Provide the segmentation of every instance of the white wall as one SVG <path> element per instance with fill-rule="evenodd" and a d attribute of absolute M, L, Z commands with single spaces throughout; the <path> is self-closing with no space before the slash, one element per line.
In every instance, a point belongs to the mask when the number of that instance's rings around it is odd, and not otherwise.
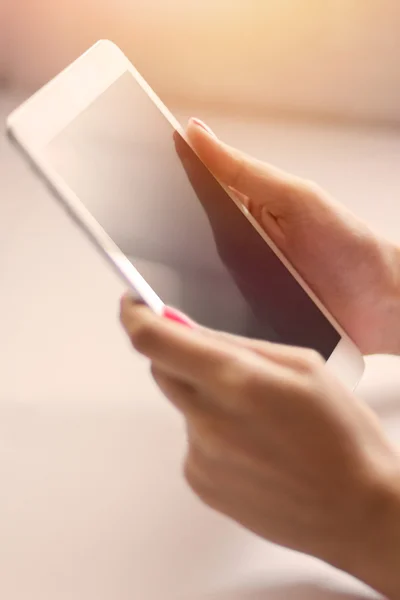
<path fill-rule="evenodd" d="M 34 87 L 43 82 L 100 37 L 110 37 L 119 43 L 142 72 L 161 94 L 170 100 L 186 98 L 212 102 L 246 104 L 250 107 L 304 110 L 342 114 L 358 118 L 368 118 L 400 121 L 400 71 L 397 64 L 400 51 L 400 5 L 396 0 L 167 0 L 23 0 L 2 0 L 8 7 L 8 17 L 0 25 L 10 36 L 8 71 L 19 81 Z"/>

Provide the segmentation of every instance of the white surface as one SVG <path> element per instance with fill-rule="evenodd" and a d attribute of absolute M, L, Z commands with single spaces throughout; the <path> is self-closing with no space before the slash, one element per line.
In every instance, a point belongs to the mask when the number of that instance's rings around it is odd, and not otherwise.
<path fill-rule="evenodd" d="M 359 584 L 313 560 L 274 547 L 251 536 L 201 506 L 185 487 L 179 471 L 186 441 L 180 419 L 156 391 L 148 375 L 146 364 L 131 352 L 117 325 L 118 299 L 123 287 L 0 137 L 0 355 L 2 364 L 0 385 L 0 597 L 10 600 L 137 600 L 267 600 L 326 600 L 370 597 Z M 315 178 L 393 237 L 398 232 L 400 179 L 397 168 L 400 149 L 400 139 L 388 133 L 309 128 L 280 123 L 232 122 L 215 119 L 208 120 L 217 132 L 281 166 Z M 359 392 L 377 407 L 393 437 L 400 439 L 399 364 L 398 359 L 372 358 Z M 1 121 L 15 100 L 0 99 Z"/>
<path fill-rule="evenodd" d="M 56 0 L 1 0 L 6 10 L 0 25 L 0 43 L 8 37 L 8 59 L 4 66 L 8 75 L 23 83 L 29 81 L 35 86 L 45 81 L 101 37 L 111 38 L 124 48 L 133 62 L 164 100 L 171 96 L 186 97 L 191 101 L 219 101 L 225 106 L 232 101 L 258 107 L 272 107 L 338 113 L 357 117 L 400 120 L 400 72 L 398 66 L 400 47 L 400 6 L 398 0 L 164 0 Z"/>

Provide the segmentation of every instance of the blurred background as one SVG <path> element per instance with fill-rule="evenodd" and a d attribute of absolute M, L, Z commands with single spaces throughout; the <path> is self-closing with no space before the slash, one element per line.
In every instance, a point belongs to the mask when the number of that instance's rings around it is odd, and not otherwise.
<path fill-rule="evenodd" d="M 371 598 L 369 591 L 321 564 L 261 542 L 202 507 L 183 485 L 179 471 L 186 440 L 180 419 L 165 403 L 149 380 L 147 365 L 131 353 L 117 326 L 117 305 L 122 286 L 0 135 L 0 596 L 9 600 L 104 599 L 174 600 L 203 598 L 245 600 L 312 599 Z M 205 119 L 220 136 L 252 154 L 316 181 L 387 236 L 400 243 L 400 4 L 393 0 L 56 0 L 0 0 L 0 123 L 12 109 L 98 39 L 107 37 L 117 42 L 182 123 L 191 114 Z M 400 360 L 389 357 L 371 357 L 358 393 L 377 410 L 393 439 L 400 440 Z"/>
<path fill-rule="evenodd" d="M 30 89 L 35 89 L 101 37 L 110 38 L 119 44 L 167 103 L 188 103 L 191 107 L 204 104 L 262 114 L 273 111 L 369 120 L 394 124 L 400 120 L 400 85 L 397 61 L 399 38 L 400 7 L 395 0 L 216 0 L 113 0 L 61 0 L 55 3 L 50 0 L 3 0 L 1 27 L 3 80 Z"/>

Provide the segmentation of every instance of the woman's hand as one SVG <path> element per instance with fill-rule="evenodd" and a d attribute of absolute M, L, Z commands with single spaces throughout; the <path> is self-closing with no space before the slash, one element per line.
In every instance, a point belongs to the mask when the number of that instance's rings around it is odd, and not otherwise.
<path fill-rule="evenodd" d="M 137 306 L 127 297 L 122 300 L 121 319 L 134 347 L 151 361 L 153 375 L 160 389 L 183 414 L 187 424 L 189 448 L 185 466 L 186 478 L 193 489 L 208 505 L 230 517 L 255 533 L 278 544 L 315 556 L 357 577 L 392 598 L 400 598 L 400 581 L 398 577 L 398 558 L 400 554 L 400 466 L 398 454 L 386 439 L 374 414 L 331 375 L 317 354 L 312 351 L 237 338 L 195 327 L 187 328 L 157 316 L 143 306 Z"/>
<path fill-rule="evenodd" d="M 400 250 L 374 233 L 360 220 L 316 186 L 245 155 L 220 141 L 196 120 L 190 120 L 187 132 L 188 138 L 198 155 L 220 181 L 234 189 L 260 224 L 364 353 L 400 353 Z"/>

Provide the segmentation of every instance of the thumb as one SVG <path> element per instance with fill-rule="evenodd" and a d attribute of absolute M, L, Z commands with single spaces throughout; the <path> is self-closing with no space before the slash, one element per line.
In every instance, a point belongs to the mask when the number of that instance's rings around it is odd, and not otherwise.
<path fill-rule="evenodd" d="M 291 193 L 298 185 L 298 179 L 270 165 L 249 156 L 219 140 L 208 127 L 198 119 L 190 119 L 187 129 L 187 137 L 198 156 L 220 182 L 251 198 L 253 203 L 267 205 L 269 211 L 277 216 L 289 213 L 292 205 L 298 204 L 294 201 L 295 194 Z"/>

